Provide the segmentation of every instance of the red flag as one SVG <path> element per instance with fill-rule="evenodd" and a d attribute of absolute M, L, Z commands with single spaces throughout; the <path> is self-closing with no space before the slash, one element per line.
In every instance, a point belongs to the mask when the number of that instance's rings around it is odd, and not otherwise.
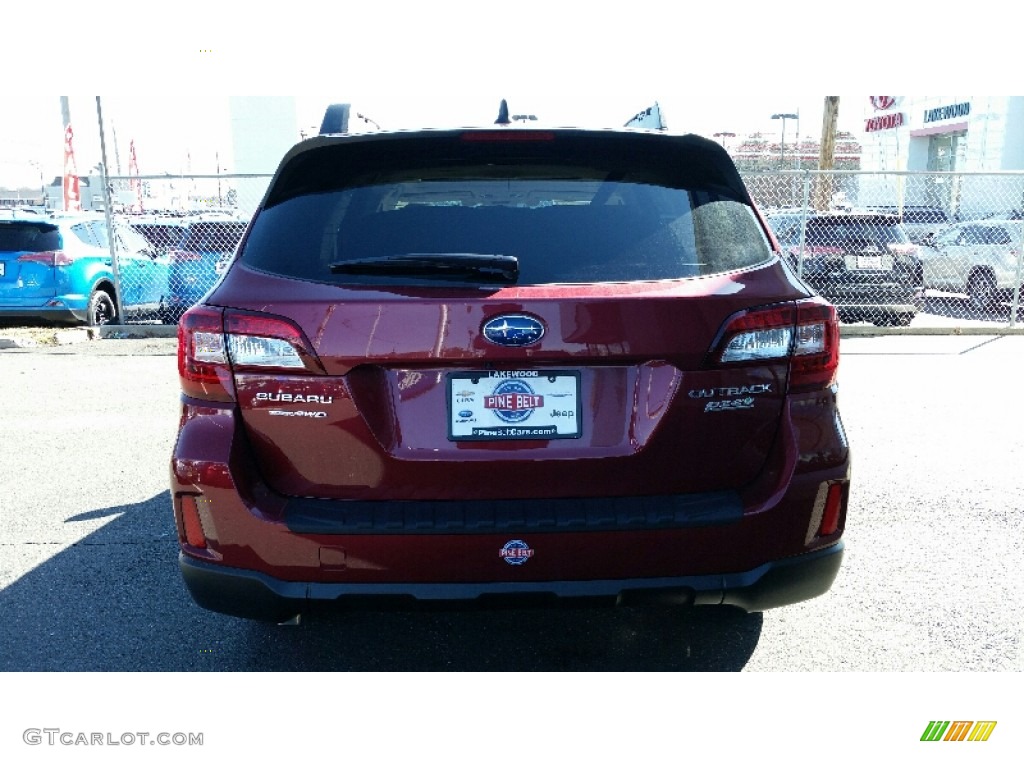
<path fill-rule="evenodd" d="M 139 172 L 135 148 L 134 143 L 134 139 L 130 143 L 129 174 L 131 178 L 130 182 L 130 186 L 135 195 L 136 201 L 132 204 L 131 208 L 133 212 L 141 213 L 143 210 L 143 201 L 141 180 L 138 178 Z"/>
<path fill-rule="evenodd" d="M 69 122 L 65 129 L 64 162 L 63 191 L 65 211 L 82 211 L 79 182 L 72 144 L 73 134 L 72 128 Z"/>

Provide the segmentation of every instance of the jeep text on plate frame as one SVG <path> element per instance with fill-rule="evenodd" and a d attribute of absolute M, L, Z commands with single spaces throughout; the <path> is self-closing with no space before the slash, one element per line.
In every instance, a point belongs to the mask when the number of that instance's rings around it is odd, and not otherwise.
<path fill-rule="evenodd" d="M 580 371 L 539 369 L 507 371 L 493 370 L 448 373 L 446 380 L 448 439 L 454 441 L 510 440 L 543 440 L 579 438 L 582 433 L 580 406 Z"/>

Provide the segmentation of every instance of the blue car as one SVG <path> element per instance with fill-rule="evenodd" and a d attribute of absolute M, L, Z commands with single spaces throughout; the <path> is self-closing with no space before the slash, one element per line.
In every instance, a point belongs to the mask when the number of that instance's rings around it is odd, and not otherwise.
<path fill-rule="evenodd" d="M 0 215 L 0 318 L 98 325 L 121 322 L 117 308 L 117 290 L 107 222 L 101 214 L 55 214 L 50 216 L 16 211 Z M 126 316 L 133 318 L 155 318 L 160 316 L 167 295 L 168 259 L 156 255 L 144 238 L 126 226 L 114 225 L 114 236 L 121 287 L 121 306 Z"/>
<path fill-rule="evenodd" d="M 200 300 L 214 285 L 223 273 L 246 229 L 247 222 L 236 219 L 202 217 L 188 222 L 181 233 L 177 245 L 167 251 L 169 262 L 168 284 L 169 294 L 162 312 L 162 318 L 165 323 L 176 324 L 185 311 Z"/>

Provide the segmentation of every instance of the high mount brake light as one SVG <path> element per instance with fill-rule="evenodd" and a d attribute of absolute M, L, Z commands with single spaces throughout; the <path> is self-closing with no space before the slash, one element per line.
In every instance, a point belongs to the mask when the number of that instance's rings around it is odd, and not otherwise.
<path fill-rule="evenodd" d="M 299 328 L 286 319 L 263 314 L 194 306 L 183 315 L 178 330 L 178 366 L 182 390 L 185 395 L 208 400 L 233 401 L 235 397 L 232 372 L 239 370 L 298 373 L 307 372 L 322 374 L 324 369 L 305 336 Z"/>
<path fill-rule="evenodd" d="M 495 130 L 489 131 L 472 131 L 461 133 L 461 141 L 474 142 L 536 142 L 553 141 L 555 137 L 554 133 L 550 131 Z"/>
<path fill-rule="evenodd" d="M 789 387 L 791 393 L 820 389 L 833 384 L 838 366 L 839 348 L 838 320 L 834 306 L 817 299 L 808 299 L 789 303 L 746 310 L 735 314 L 728 319 L 712 348 L 711 361 L 712 365 L 749 363 L 759 361 L 790 359 L 791 365 Z"/>

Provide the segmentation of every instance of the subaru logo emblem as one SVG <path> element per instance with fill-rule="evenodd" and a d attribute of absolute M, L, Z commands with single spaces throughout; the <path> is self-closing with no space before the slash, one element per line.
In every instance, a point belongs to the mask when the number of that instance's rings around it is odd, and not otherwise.
<path fill-rule="evenodd" d="M 543 337 L 545 330 L 541 322 L 534 318 L 524 315 L 508 314 L 495 317 L 487 321 L 483 327 L 483 335 L 490 342 L 498 345 L 518 347 L 536 343 Z"/>

